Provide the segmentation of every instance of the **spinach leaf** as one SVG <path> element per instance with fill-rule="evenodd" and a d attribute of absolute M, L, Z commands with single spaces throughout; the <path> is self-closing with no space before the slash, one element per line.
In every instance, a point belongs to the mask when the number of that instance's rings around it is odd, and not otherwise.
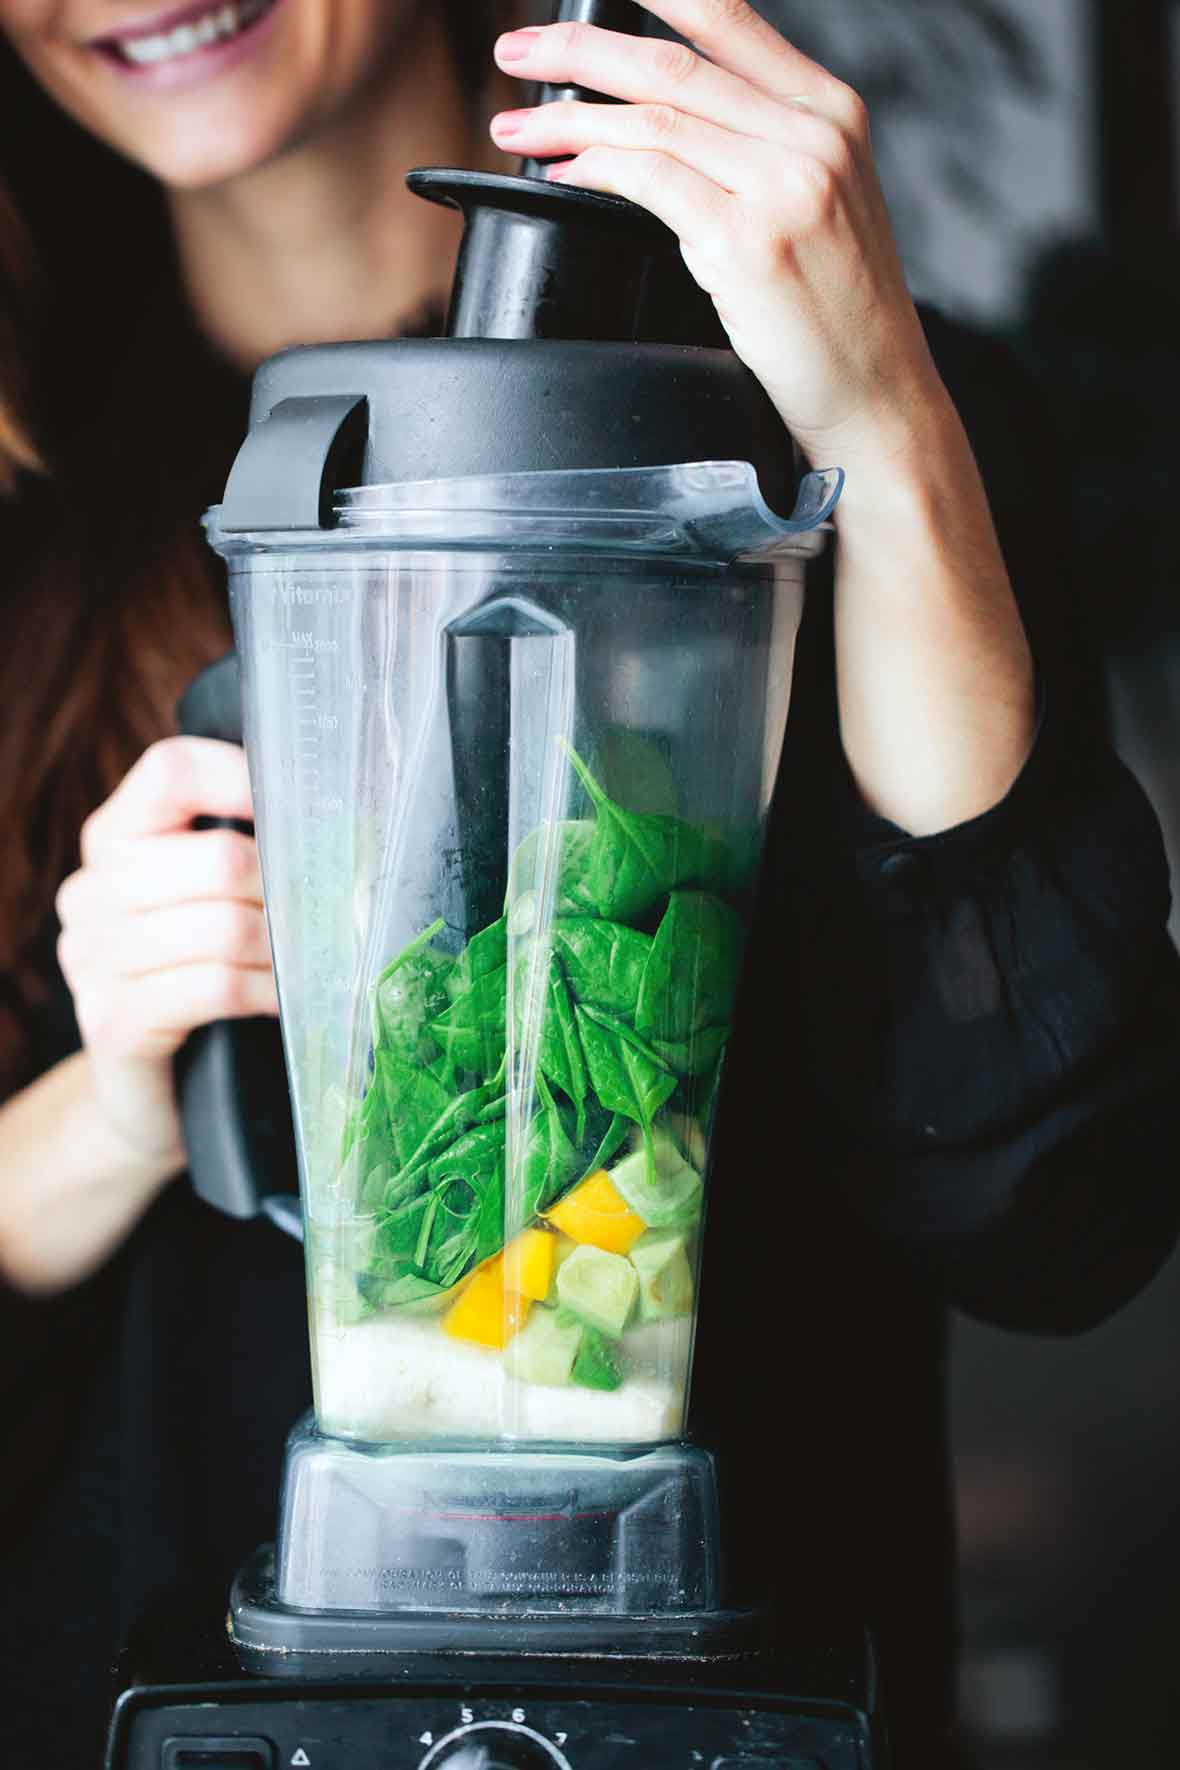
<path fill-rule="evenodd" d="M 471 937 L 446 978 L 444 988 L 452 1004 L 468 991 L 477 979 L 497 971 L 507 963 L 507 923 L 504 917 Z"/>
<path fill-rule="evenodd" d="M 626 1140 L 630 1121 L 627 1116 L 613 1112 L 588 1162 L 584 1162 L 579 1179 L 587 1176 L 605 1167 Z"/>
<path fill-rule="evenodd" d="M 369 1179 L 378 1169 L 392 1163 L 395 1159 L 383 1089 L 374 1076 L 362 1101 L 352 1111 L 344 1127 L 339 1182 L 341 1193 L 357 1200 L 359 1209 L 371 1209 Z"/>
<path fill-rule="evenodd" d="M 505 1239 L 503 1138 L 501 1127 L 491 1127 L 501 1132 L 499 1139 L 484 1147 L 471 1146 L 467 1138 L 459 1140 L 468 1146 L 461 1162 L 451 1163 L 445 1154 L 436 1166 L 440 1169 L 463 1165 L 465 1173 L 435 1172 L 435 1183 L 427 1197 L 427 1213 L 421 1225 L 415 1255 L 427 1277 L 447 1289 L 473 1267 L 499 1251 Z"/>
<path fill-rule="evenodd" d="M 515 965 L 514 1011 L 518 1040 L 525 1037 L 525 1011 L 531 990 L 544 990 L 539 1031 L 535 1033 L 537 1071 L 564 1092 L 574 1104 L 577 1114 L 577 1137 L 580 1142 L 585 1130 L 585 1104 L 588 1088 L 588 1075 L 571 999 L 562 968 L 548 943 L 530 939 L 521 943 Z"/>
<path fill-rule="evenodd" d="M 424 1178 L 432 1162 L 474 1124 L 498 1100 L 502 1090 L 502 1078 L 498 1076 L 489 1083 L 448 1099 L 443 1110 L 428 1128 L 402 1164 L 393 1184 L 400 1188 L 418 1175 Z M 387 1189 L 386 1200 L 388 1206 L 391 1194 Z"/>
<path fill-rule="evenodd" d="M 595 823 L 591 820 L 565 820 L 537 826 L 520 844 L 510 863 L 505 907 L 514 933 L 528 933 L 534 926 L 546 885 L 551 889 L 551 915 L 586 913 L 590 906 L 583 883 L 588 856 L 595 839 Z"/>
<path fill-rule="evenodd" d="M 452 1056 L 444 1051 L 425 1065 L 428 1072 L 444 1086 L 449 1094 L 460 1092 L 458 1079 L 459 1067 Z"/>
<path fill-rule="evenodd" d="M 631 923 L 643 917 L 663 897 L 681 884 L 721 885 L 729 881 L 733 863 L 726 843 L 713 832 L 670 815 L 630 813 L 608 797 L 580 757 L 567 745 L 570 760 L 595 807 L 594 837 L 585 854 L 580 892 L 600 917 Z"/>
<path fill-rule="evenodd" d="M 437 1052 L 428 1030 L 428 1022 L 447 1008 L 446 984 L 454 962 L 446 955 L 437 952 L 428 944 L 445 925 L 441 918 L 424 931 L 386 965 L 373 986 L 373 1050 L 386 1050 L 406 1060 L 428 1062 Z"/>
<path fill-rule="evenodd" d="M 375 1053 L 374 1084 L 369 1093 L 380 1088 L 388 1117 L 390 1143 L 399 1169 L 407 1166 L 416 1149 L 452 1104 L 452 1098 L 447 1089 L 429 1071 L 411 1064 L 381 1049 Z"/>
<path fill-rule="evenodd" d="M 506 965 L 475 976 L 468 988 L 454 1000 L 447 1010 L 429 1023 L 431 1033 L 448 1057 L 461 1067 L 488 1077 L 500 1066 L 505 1051 Z"/>
<path fill-rule="evenodd" d="M 376 1211 L 382 1206 L 390 1174 L 388 1162 L 384 1160 L 377 1160 L 367 1169 L 356 1193 L 356 1209 L 362 1214 L 368 1214 Z"/>
<path fill-rule="evenodd" d="M 742 925 L 736 913 L 719 898 L 705 893 L 673 891 L 654 938 L 644 971 L 635 1016 L 635 1029 L 650 1039 L 680 1044 L 703 1027 L 715 1027 L 728 1020 L 731 1013 L 742 952 Z"/>
<path fill-rule="evenodd" d="M 380 1212 L 391 1214 L 421 1194 L 426 1189 L 426 1178 L 424 1169 L 396 1174 L 387 1180 L 380 1203 Z"/>
<path fill-rule="evenodd" d="M 407 1266 L 387 1271 L 375 1270 L 358 1275 L 358 1290 L 367 1303 L 378 1309 L 401 1306 L 430 1301 L 442 1295 L 447 1288 L 423 1277 Z"/>
<path fill-rule="evenodd" d="M 677 1081 L 655 1052 L 626 1025 L 599 1010 L 578 1005 L 575 1012 L 592 1084 L 601 1104 L 641 1125 L 647 1133 L 654 1115 L 676 1089 Z"/>
<path fill-rule="evenodd" d="M 730 1030 L 728 1026 L 702 1028 L 689 1034 L 686 1040 L 676 1042 L 659 1039 L 652 1039 L 652 1048 L 666 1064 L 680 1076 L 694 1077 L 704 1075 L 717 1061 L 727 1042 Z"/>
<path fill-rule="evenodd" d="M 473 1263 L 478 1264 L 500 1251 L 505 1241 L 505 1184 L 504 1163 L 502 1157 L 492 1169 L 483 1176 L 476 1187 L 477 1201 L 472 1220 L 473 1250 Z"/>
<path fill-rule="evenodd" d="M 519 1189 L 512 1187 L 509 1202 L 510 1221 L 504 1226 L 506 1241 L 545 1208 L 582 1173 L 582 1161 L 577 1147 L 571 1139 L 562 1115 L 542 1077 L 537 1076 L 537 1090 L 540 1107 L 528 1126 L 521 1160 Z"/>
<path fill-rule="evenodd" d="M 338 1170 L 337 1191 L 342 1200 L 351 1201 L 362 1216 L 373 1212 L 380 1203 L 388 1180 L 393 1153 L 388 1131 L 388 1123 L 379 1088 L 371 1087 L 364 1103 L 355 1111 L 353 1124 L 346 1130 L 346 1152 Z M 370 1097 L 377 1103 L 380 1128 L 366 1131 L 363 1122 Z M 370 1109 L 370 1118 L 378 1116 Z"/>
<path fill-rule="evenodd" d="M 471 1183 L 489 1173 L 503 1160 L 504 1144 L 504 1124 L 494 1122 L 477 1126 L 460 1136 L 430 1162 L 428 1172 L 429 1182 L 432 1188 L 448 1181 L 461 1180 Z"/>
<path fill-rule="evenodd" d="M 631 1020 L 635 1016 L 640 989 L 653 941 L 649 936 L 616 922 L 587 917 L 559 919 L 552 929 L 571 990 L 577 1000 Z"/>
<path fill-rule="evenodd" d="M 433 1197 L 429 1192 L 423 1192 L 420 1196 L 383 1215 L 378 1225 L 376 1239 L 378 1256 L 388 1261 L 402 1261 L 419 1266 L 417 1252 L 423 1224 Z"/>

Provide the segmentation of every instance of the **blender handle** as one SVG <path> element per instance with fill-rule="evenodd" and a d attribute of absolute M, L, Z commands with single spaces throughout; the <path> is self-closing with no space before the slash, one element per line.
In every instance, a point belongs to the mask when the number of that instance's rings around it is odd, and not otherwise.
<path fill-rule="evenodd" d="M 196 1029 L 185 1042 L 176 1060 L 177 1093 L 193 1188 L 204 1201 L 220 1211 L 242 1220 L 265 1214 L 290 1233 L 301 1235 L 300 1203 L 291 1188 L 297 1162 L 279 1023 L 269 1016 L 249 1019 L 217 1022 Z M 181 733 L 242 743 L 240 684 L 237 655 L 232 652 L 198 676 L 183 695 L 176 711 Z M 197 828 L 231 827 L 252 834 L 252 825 L 234 819 L 198 818 Z"/>

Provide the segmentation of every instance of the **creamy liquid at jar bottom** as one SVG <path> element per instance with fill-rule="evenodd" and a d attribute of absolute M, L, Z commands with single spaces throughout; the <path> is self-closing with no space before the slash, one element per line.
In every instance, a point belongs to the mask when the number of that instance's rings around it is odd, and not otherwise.
<path fill-rule="evenodd" d="M 630 1330 L 624 1340 L 628 1368 L 625 1383 L 613 1393 L 519 1382 L 506 1370 L 501 1354 L 444 1337 L 436 1320 L 387 1314 L 344 1326 L 321 1318 L 315 1338 L 317 1418 L 326 1433 L 380 1442 L 443 1436 L 486 1439 L 505 1437 L 620 1444 L 657 1442 L 680 1436 L 692 1335 L 688 1318 L 644 1325 Z"/>

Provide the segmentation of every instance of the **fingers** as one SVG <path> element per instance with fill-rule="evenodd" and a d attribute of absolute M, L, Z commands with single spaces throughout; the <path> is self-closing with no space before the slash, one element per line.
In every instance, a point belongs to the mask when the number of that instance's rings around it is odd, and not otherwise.
<path fill-rule="evenodd" d="M 526 155 L 544 158 L 579 155 L 594 146 L 660 153 L 675 159 L 730 193 L 754 196 L 783 186 L 789 173 L 781 147 L 720 127 L 669 105 L 643 104 L 619 106 L 557 101 L 531 109 L 501 114 L 492 120 L 491 130 L 497 144 Z M 780 136 L 790 133 L 799 152 L 837 153 L 837 144 L 826 139 L 835 132 L 827 121 L 796 111 L 785 113 Z M 581 183 L 581 178 L 570 174 L 568 182 Z"/>
<path fill-rule="evenodd" d="M 694 45 L 710 62 L 776 99 L 805 98 L 837 114 L 859 99 L 824 68 L 801 52 L 744 0 L 640 0 L 647 10 Z"/>
<path fill-rule="evenodd" d="M 502 37 L 494 48 L 498 64 L 515 77 L 546 82 L 576 84 L 631 103 L 669 104 L 722 126 L 737 126 L 743 115 L 750 120 L 747 127 L 772 126 L 773 103 L 752 92 L 745 81 L 701 59 L 685 46 L 625 36 L 590 26 L 561 24 Z M 765 114 L 752 119 L 751 110 Z"/>
<path fill-rule="evenodd" d="M 75 1006 L 80 1030 L 86 1044 L 101 1049 L 105 1061 L 116 1058 L 171 1056 L 193 1029 L 217 1020 L 276 1014 L 277 996 L 271 968 L 251 968 L 211 960 L 124 979 L 83 975 L 75 991 Z"/>
<path fill-rule="evenodd" d="M 108 800 L 86 821 L 82 833 L 82 859 L 89 865 L 113 845 L 140 837 L 185 829 L 200 815 L 248 820 L 251 816 L 251 798 L 245 755 L 239 746 L 203 738 L 177 737 L 154 744 L 141 757 Z"/>
<path fill-rule="evenodd" d="M 82 924 L 107 928 L 114 916 L 211 899 L 226 899 L 260 905 L 263 896 L 256 844 L 252 838 L 236 831 L 220 829 L 103 843 L 96 861 L 67 878 L 57 896 L 57 913 L 63 926 Z"/>
<path fill-rule="evenodd" d="M 784 105 L 799 104 L 855 132 L 866 126 L 864 107 L 857 94 L 795 49 L 745 5 L 732 0 L 687 0 L 678 8 L 663 0 L 648 8 L 662 17 L 675 11 L 701 13 L 700 36 L 677 24 L 705 54 L 698 54 L 686 44 L 627 36 L 586 25 L 562 24 L 509 33 L 498 40 L 494 53 L 499 66 L 515 77 L 561 84 L 576 84 L 630 103 L 667 103 L 722 126 L 772 137 Z"/>
<path fill-rule="evenodd" d="M 59 961 L 68 980 L 80 978 L 86 971 L 100 968 L 112 976 L 134 977 L 204 962 L 217 962 L 249 968 L 269 968 L 271 956 L 264 912 L 259 905 L 238 901 L 210 901 L 152 910 L 112 920 L 107 926 L 93 922 L 73 925 L 63 930 L 58 947 Z"/>
<path fill-rule="evenodd" d="M 566 182 L 624 197 L 650 210 L 676 234 L 683 245 L 690 250 L 695 239 L 702 236 L 717 240 L 728 227 L 730 198 L 717 184 L 666 154 L 639 150 L 592 147 L 549 175 L 554 182 Z"/>

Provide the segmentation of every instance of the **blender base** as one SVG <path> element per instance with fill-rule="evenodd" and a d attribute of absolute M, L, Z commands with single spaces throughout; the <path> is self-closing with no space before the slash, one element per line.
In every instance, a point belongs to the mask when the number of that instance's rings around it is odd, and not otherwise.
<path fill-rule="evenodd" d="M 264 1676 L 325 1666 L 366 1673 L 407 1652 L 648 1657 L 730 1657 L 759 1649 L 760 1615 L 722 1607 L 716 1471 L 709 1453 L 683 1442 L 636 1448 L 450 1443 L 375 1445 L 325 1436 L 308 1416 L 288 1437 L 277 1549 L 259 1551 L 238 1576 L 231 1597 L 228 1631 L 244 1664 Z"/>
<path fill-rule="evenodd" d="M 791 1638 L 776 1639 L 768 1652 L 731 1661 L 417 1652 L 387 1659 L 376 1676 L 348 1676 L 342 1664 L 323 1663 L 303 1676 L 260 1677 L 242 1667 L 217 1620 L 224 1594 L 213 1588 L 165 1592 L 132 1633 L 121 1657 L 104 1770 L 156 1770 L 232 1764 L 244 1770 L 334 1770 L 421 1770 L 489 1762 L 525 1770 L 680 1770 L 722 1764 L 741 1770 L 767 1770 L 794 1764 L 816 1770 L 887 1770 L 888 1761 L 874 1646 L 861 1628 L 800 1616 Z"/>
<path fill-rule="evenodd" d="M 231 1591 L 227 1625 L 228 1638 L 244 1670 L 261 1677 L 381 1677 L 408 1654 L 527 1658 L 738 1661 L 756 1656 L 764 1646 L 765 1623 L 762 1611 L 745 1610 L 618 1615 L 535 1610 L 530 1613 L 426 1609 L 371 1613 L 296 1610 L 280 1602 L 276 1594 L 274 1550 L 268 1544 L 255 1553 L 237 1575 Z"/>

